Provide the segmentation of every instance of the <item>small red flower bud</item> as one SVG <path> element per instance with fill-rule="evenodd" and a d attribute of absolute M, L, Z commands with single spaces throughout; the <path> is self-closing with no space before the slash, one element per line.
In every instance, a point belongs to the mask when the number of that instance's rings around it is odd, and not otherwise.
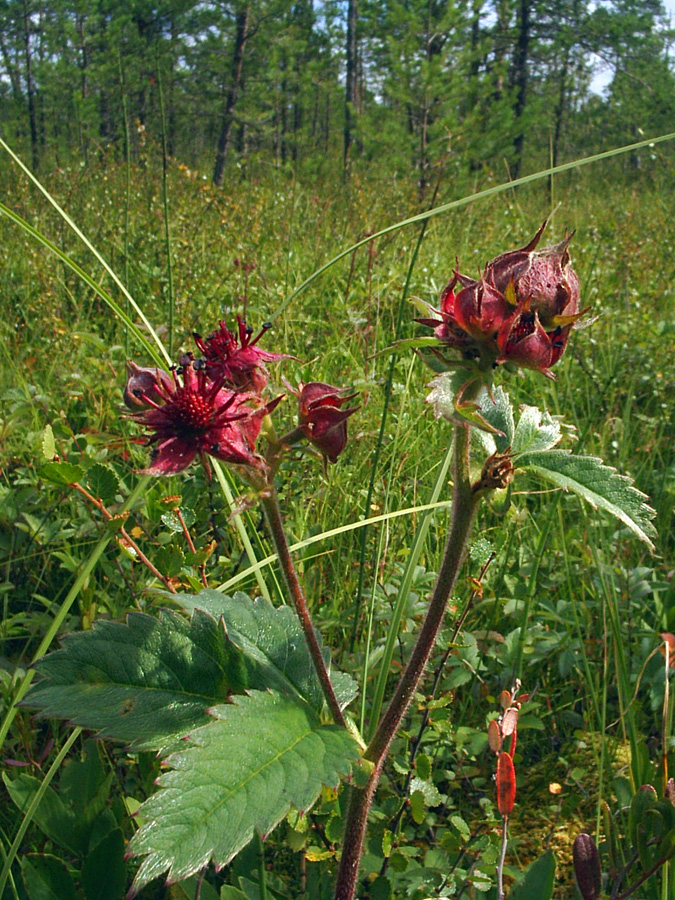
<path fill-rule="evenodd" d="M 455 304 L 455 314 L 457 322 L 462 329 L 478 340 L 493 338 L 499 330 L 503 321 L 511 312 L 504 296 L 488 282 L 483 279 L 479 282 L 474 282 L 463 288 L 457 296 Z"/>
<path fill-rule="evenodd" d="M 171 390 L 173 386 L 172 378 L 168 373 L 158 368 L 141 367 L 132 361 L 128 361 L 126 365 L 128 376 L 123 396 L 125 406 L 134 411 L 150 408 L 151 402 L 159 402 L 166 390 Z"/>
<path fill-rule="evenodd" d="M 497 788 L 497 804 L 499 813 L 503 816 L 508 817 L 512 812 L 515 801 L 516 791 L 516 779 L 515 770 L 512 758 L 510 754 L 506 752 L 500 752 L 497 762 L 496 782 Z"/>
<path fill-rule="evenodd" d="M 531 258 L 548 221 L 544 221 L 532 239 L 524 247 L 501 254 L 491 261 L 486 268 L 486 276 L 501 293 L 505 294 L 510 283 L 515 283 L 531 265 Z"/>
<path fill-rule="evenodd" d="M 532 308 L 536 309 L 543 324 L 547 329 L 550 325 L 567 324 L 571 317 L 577 317 L 579 305 L 579 283 L 577 275 L 570 265 L 568 247 L 572 234 L 558 244 L 533 254 L 530 265 L 515 283 L 517 299 L 529 299 Z"/>
<path fill-rule="evenodd" d="M 346 394 L 346 390 L 324 383 L 300 383 L 296 392 L 299 406 L 298 423 L 308 440 L 317 447 L 330 462 L 334 463 L 345 448 L 347 440 L 347 419 L 355 412 L 356 408 L 341 409 L 343 405 L 354 398 L 355 394 Z"/>

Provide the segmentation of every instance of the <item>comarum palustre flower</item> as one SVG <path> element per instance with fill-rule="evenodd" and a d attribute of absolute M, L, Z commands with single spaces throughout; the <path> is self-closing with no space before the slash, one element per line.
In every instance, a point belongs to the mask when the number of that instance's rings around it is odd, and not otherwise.
<path fill-rule="evenodd" d="M 262 391 L 267 384 L 268 374 L 264 363 L 293 358 L 286 354 L 274 353 L 260 349 L 257 345 L 262 336 L 273 326 L 269 323 L 265 323 L 258 334 L 252 338 L 253 330 L 238 314 L 237 319 L 237 333 L 227 328 L 226 323 L 220 320 L 218 328 L 205 338 L 197 333 L 192 333 L 196 343 L 203 356 L 208 374 L 215 379 L 222 376 L 225 382 L 236 389 L 252 390 L 258 392 Z"/>
<path fill-rule="evenodd" d="M 235 393 L 223 387 L 224 375 L 212 381 L 207 372 L 205 364 L 187 355 L 181 358 L 181 366 L 170 375 L 160 369 L 141 369 L 131 363 L 125 396 L 133 397 L 141 409 L 130 417 L 147 429 L 147 444 L 154 446 L 151 464 L 143 472 L 148 474 L 167 475 L 181 472 L 198 457 L 205 463 L 208 455 L 232 464 L 260 468 L 265 468 L 265 460 L 255 452 L 255 443 L 260 431 L 262 418 L 274 408 L 281 398 L 264 405 L 259 397 L 246 393 Z"/>
<path fill-rule="evenodd" d="M 478 281 L 456 271 L 440 295 L 440 309 L 427 305 L 430 316 L 416 320 L 434 329 L 438 344 L 435 353 L 452 368 L 452 362 L 444 357 L 446 349 L 457 351 L 460 360 L 475 360 L 485 371 L 498 364 L 511 362 L 521 366 L 538 370 L 549 377 L 554 377 L 550 369 L 563 355 L 572 326 L 585 313 L 579 311 L 579 281 L 570 261 L 568 246 L 573 235 L 569 235 L 557 244 L 540 250 L 536 249 L 547 222 L 544 222 L 530 242 L 523 247 L 505 253 L 488 262 Z"/>

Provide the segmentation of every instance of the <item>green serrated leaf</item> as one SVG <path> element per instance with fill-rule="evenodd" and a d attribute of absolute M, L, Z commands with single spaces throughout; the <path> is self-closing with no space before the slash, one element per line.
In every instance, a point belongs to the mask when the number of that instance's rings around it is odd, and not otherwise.
<path fill-rule="evenodd" d="M 437 788 L 432 782 L 424 780 L 415 775 L 411 780 L 410 789 L 411 793 L 419 791 L 423 794 L 426 806 L 432 807 L 437 806 L 441 803 L 441 796 Z"/>
<path fill-rule="evenodd" d="M 432 769 L 430 757 L 426 753 L 422 752 L 417 755 L 415 762 L 415 769 L 418 775 L 423 781 L 427 781 L 431 776 L 431 771 Z"/>
<path fill-rule="evenodd" d="M 517 467 L 530 472 L 566 490 L 573 491 L 596 508 L 600 508 L 608 512 L 624 523 L 639 538 L 654 549 L 651 538 L 655 536 L 656 531 L 651 521 L 655 513 L 646 503 L 646 496 L 634 487 L 631 479 L 617 473 L 615 469 L 606 466 L 599 458 L 573 455 L 567 450 L 549 450 L 522 454 L 516 461 Z"/>
<path fill-rule="evenodd" d="M 177 513 L 174 509 L 161 515 L 161 519 L 168 529 L 175 533 L 183 533 L 183 526 Z M 181 510 L 186 527 L 190 527 L 195 521 L 195 512 L 186 508 Z"/>
<path fill-rule="evenodd" d="M 295 691 L 319 712 L 323 705 L 323 693 L 298 618 L 289 606 L 275 608 L 262 597 L 254 601 L 239 591 L 231 597 L 208 588 L 196 595 L 186 594 L 172 595 L 172 599 L 186 609 L 204 609 L 214 616 L 222 618 L 230 640 L 250 659 L 255 660 L 267 678 L 267 686 L 284 692 Z M 347 674 L 333 671 L 331 678 L 340 707 L 344 708 L 356 697 L 357 687 L 353 679 Z M 324 659 L 330 664 L 329 650 L 324 649 Z"/>
<path fill-rule="evenodd" d="M 485 420 L 494 428 L 496 450 L 502 453 L 512 446 L 514 438 L 514 418 L 512 405 L 509 396 L 501 386 L 497 386 L 490 392 L 483 390 L 479 396 L 480 411 Z"/>
<path fill-rule="evenodd" d="M 453 815 L 449 818 L 452 824 L 460 834 L 463 840 L 467 842 L 470 838 L 471 834 L 469 827 L 463 818 L 458 815 Z"/>
<path fill-rule="evenodd" d="M 119 478 L 111 468 L 100 463 L 97 463 L 89 469 L 86 474 L 86 484 L 93 496 L 99 499 L 106 504 L 113 502 L 119 490 Z"/>
<path fill-rule="evenodd" d="M 226 636 L 221 625 L 207 613 L 196 611 L 190 621 L 177 612 L 163 611 L 158 618 L 135 612 L 128 615 L 126 625 L 100 620 L 94 623 L 92 630 L 66 636 L 61 649 L 42 658 L 35 666 L 45 679 L 31 688 L 23 704 L 39 709 L 43 714 L 68 719 L 103 736 L 129 742 L 135 749 L 158 750 L 168 747 L 195 727 L 209 720 L 206 710 L 215 703 L 222 702 L 233 692 L 247 689 L 253 668 Z"/>
<path fill-rule="evenodd" d="M 553 852 L 549 850 L 542 856 L 531 864 L 526 871 L 523 879 L 514 886 L 509 895 L 509 900 L 532 900 L 536 898 L 540 900 L 550 900 L 553 894 L 556 864 Z"/>
<path fill-rule="evenodd" d="M 82 480 L 85 471 L 83 467 L 64 462 L 46 462 L 38 471 L 39 476 L 45 480 L 58 485 L 66 485 L 73 484 Z"/>
<path fill-rule="evenodd" d="M 56 454 L 56 448 L 54 436 L 51 424 L 47 424 L 44 429 L 42 437 L 42 452 L 44 459 L 51 462 Z"/>
<path fill-rule="evenodd" d="M 167 759 L 173 769 L 159 777 L 160 791 L 143 804 L 142 813 L 148 821 L 133 837 L 127 851 L 134 856 L 146 855 L 134 882 L 136 890 L 167 871 L 169 881 L 183 879 L 203 868 L 211 860 L 219 867 L 229 862 L 251 839 L 255 830 L 265 837 L 279 822 L 292 806 L 304 812 L 314 804 L 324 784 L 335 788 L 358 757 L 358 747 L 346 730 L 333 725 L 322 725 L 316 712 L 302 700 L 274 693 L 253 692 L 237 698 L 233 704 L 213 708 L 214 721 L 190 734 L 193 746 Z"/>
<path fill-rule="evenodd" d="M 536 407 L 528 406 L 523 406 L 511 443 L 511 450 L 514 457 L 523 453 L 545 451 L 556 445 L 560 440 L 562 435 L 559 421 L 551 417 L 547 412 L 543 412 Z"/>
<path fill-rule="evenodd" d="M 393 844 L 393 832 L 389 829 L 385 828 L 382 838 L 382 853 L 385 858 L 387 858 L 390 856 Z"/>
<path fill-rule="evenodd" d="M 160 548 L 155 553 L 154 558 L 154 562 L 158 570 L 165 576 L 172 577 L 179 574 L 185 562 L 185 557 L 181 548 L 170 544 Z"/>

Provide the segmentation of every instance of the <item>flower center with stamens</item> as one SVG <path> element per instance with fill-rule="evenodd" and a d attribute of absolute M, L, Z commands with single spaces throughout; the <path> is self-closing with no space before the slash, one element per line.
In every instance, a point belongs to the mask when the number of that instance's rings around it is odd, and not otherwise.
<path fill-rule="evenodd" d="M 534 331 L 534 323 L 535 319 L 534 314 L 522 314 L 518 322 L 512 330 L 509 336 L 509 344 L 513 343 L 530 334 Z"/>
<path fill-rule="evenodd" d="M 175 427 L 188 432 L 198 432 L 205 429 L 213 422 L 214 414 L 213 404 L 206 398 L 186 389 L 178 389 L 172 401 L 167 406 L 167 412 L 170 405 L 170 415 Z"/>

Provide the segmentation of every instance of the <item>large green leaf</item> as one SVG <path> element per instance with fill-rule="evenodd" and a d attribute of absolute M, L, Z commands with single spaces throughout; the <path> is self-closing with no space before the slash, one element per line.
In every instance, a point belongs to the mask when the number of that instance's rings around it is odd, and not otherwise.
<path fill-rule="evenodd" d="M 515 885 L 509 895 L 509 900 L 546 900 L 550 900 L 553 892 L 556 864 L 555 858 L 552 851 L 548 850 L 528 867 L 522 880 Z"/>
<path fill-rule="evenodd" d="M 312 807 L 324 785 L 336 788 L 340 778 L 347 775 L 358 754 L 357 745 L 347 731 L 337 726 L 322 724 L 316 712 L 300 698 L 257 690 L 210 711 L 216 719 L 190 734 L 191 747 L 168 758 L 172 770 L 159 777 L 160 791 L 143 804 L 140 811 L 146 822 L 132 839 L 127 850 L 132 856 L 146 855 L 134 882 L 135 891 L 168 870 L 168 881 L 185 879 L 212 861 L 217 866 L 225 865 L 249 842 L 255 831 L 265 837 L 279 822 L 292 806 L 303 812 Z"/>
<path fill-rule="evenodd" d="M 323 693 L 297 616 L 289 605 L 276 608 L 263 598 L 252 600 L 245 594 L 238 592 L 231 597 L 208 588 L 196 595 L 186 594 L 172 595 L 172 600 L 189 610 L 202 609 L 223 620 L 229 639 L 247 658 L 256 662 L 264 676 L 263 683 L 252 686 L 269 687 L 289 694 L 295 691 L 319 712 L 323 705 Z M 331 675 L 337 698 L 342 709 L 356 697 L 356 685 L 352 678 L 344 673 L 333 671 Z M 329 649 L 323 648 L 325 662 L 330 666 Z"/>
<path fill-rule="evenodd" d="M 598 458 L 573 455 L 567 450 L 548 450 L 521 454 L 517 460 L 517 467 L 528 471 L 566 490 L 573 491 L 586 500 L 595 508 L 603 509 L 617 518 L 653 549 L 652 538 L 656 532 L 651 520 L 656 513 L 646 504 L 646 496 L 634 487 L 631 479 L 618 474 L 615 469 L 607 466 Z"/>
<path fill-rule="evenodd" d="M 239 650 L 227 638 L 222 625 L 205 612 L 196 611 L 189 621 L 180 613 L 165 611 L 157 618 L 131 612 L 125 624 L 100 621 L 94 623 L 92 630 L 64 637 L 62 649 L 42 658 L 35 666 L 44 679 L 31 689 L 24 702 L 47 715 L 68 719 L 103 736 L 128 742 L 136 749 L 160 750 L 169 746 L 193 728 L 208 721 L 207 709 L 215 703 L 222 702 L 232 693 L 246 689 L 251 682 L 249 666 Z"/>

